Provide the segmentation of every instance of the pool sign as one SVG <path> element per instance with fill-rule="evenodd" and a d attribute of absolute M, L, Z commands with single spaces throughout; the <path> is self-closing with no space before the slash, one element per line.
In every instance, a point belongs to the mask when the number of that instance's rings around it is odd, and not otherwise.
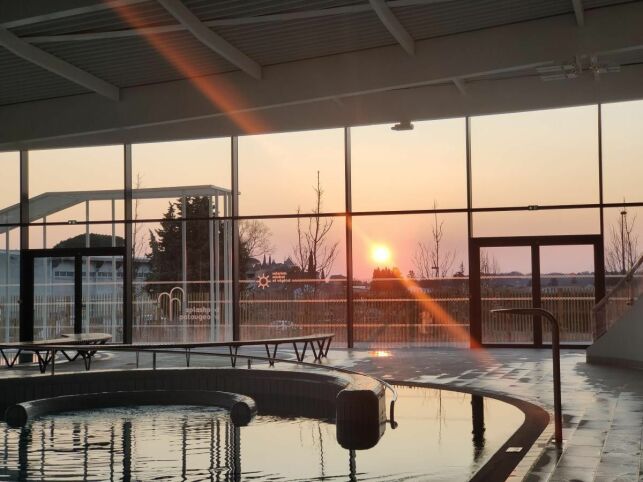
<path fill-rule="evenodd" d="M 262 289 L 267 289 L 265 288 L 269 287 L 270 281 L 269 277 L 265 274 L 262 274 L 257 277 L 257 286 Z"/>

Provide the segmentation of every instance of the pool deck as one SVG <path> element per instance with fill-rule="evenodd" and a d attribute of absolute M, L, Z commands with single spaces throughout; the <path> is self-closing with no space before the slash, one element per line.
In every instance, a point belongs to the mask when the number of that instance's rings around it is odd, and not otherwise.
<path fill-rule="evenodd" d="M 524 480 L 530 481 L 643 481 L 641 444 L 643 439 L 643 371 L 585 364 L 585 350 L 563 350 L 561 364 L 562 392 L 564 419 L 564 446 L 561 456 L 553 445 L 547 446 Z M 390 380 L 420 382 L 510 396 L 531 402 L 553 411 L 552 373 L 551 352 L 545 349 L 498 349 L 472 350 L 452 348 L 408 348 L 375 350 L 331 348 L 328 359 L 322 364 L 343 367 L 375 375 Z M 92 363 L 92 369 L 123 368 L 135 368 L 134 354 L 102 355 Z M 229 366 L 229 359 L 192 356 L 192 366 Z M 184 355 L 159 355 L 159 368 L 185 366 Z M 38 375 L 37 367 L 10 369 L 0 368 L 0 377 Z M 82 362 L 56 364 L 56 370 L 61 372 L 84 370 Z M 143 354 L 141 358 L 141 367 L 150 367 L 152 356 Z M 284 349 L 279 356 L 294 359 L 294 354 Z M 243 353 L 265 356 L 265 352 L 249 350 Z"/>

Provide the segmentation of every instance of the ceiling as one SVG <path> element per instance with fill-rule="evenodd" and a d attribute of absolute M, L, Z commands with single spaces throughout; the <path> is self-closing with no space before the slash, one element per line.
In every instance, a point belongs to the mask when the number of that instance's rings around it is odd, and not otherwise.
<path fill-rule="evenodd" d="M 492 82 L 511 82 L 521 79 L 546 85 L 541 88 L 560 91 L 560 84 L 586 75 L 607 84 L 627 70 L 633 73 L 643 61 L 643 42 L 619 28 L 620 19 L 643 20 L 641 2 L 614 0 L 338 0 L 217 0 L 164 0 L 58 1 L 23 0 L 0 5 L 0 123 L 20 114 L 28 128 L 0 134 L 0 149 L 21 145 L 128 140 L 137 133 L 144 139 L 173 134 L 168 124 L 176 122 L 196 124 L 219 116 L 220 134 L 250 131 L 225 112 L 259 110 L 267 120 L 257 131 L 292 129 L 298 126 L 284 127 L 266 111 L 279 110 L 273 116 L 307 115 L 303 104 L 328 101 L 337 113 L 337 121 L 319 121 L 320 126 L 372 120 L 364 115 L 356 119 L 355 109 L 369 111 L 369 99 L 380 103 L 381 97 L 415 89 L 414 95 L 424 95 L 430 86 L 436 92 L 448 85 L 455 95 L 468 96 Z M 375 84 L 368 66 L 381 53 L 382 67 L 406 72 L 408 79 Z M 550 35 L 565 38 L 559 55 L 534 57 L 538 42 L 548 43 Z M 161 101 L 178 95 L 185 104 L 183 113 L 149 105 Z M 455 49 L 441 52 L 435 68 L 457 71 L 459 75 L 432 76 L 430 60 L 438 48 Z M 475 63 L 489 55 L 512 58 L 493 68 L 476 67 Z M 448 65 L 478 50 L 488 38 L 491 51 L 479 54 L 461 65 Z M 526 58 L 537 57 L 538 62 L 522 61 L 504 51 L 522 46 Z M 73 124 L 72 117 L 87 116 L 82 107 L 92 105 L 92 121 Z M 207 93 L 207 84 L 226 86 L 224 94 Z M 187 128 L 185 133 L 178 128 L 176 137 L 200 135 L 199 129 Z M 282 95 L 285 84 L 294 91 L 303 90 L 298 97 Z M 327 86 L 344 80 L 348 85 L 334 90 Z M 205 99 L 212 104 L 210 110 L 196 106 Z M 512 36 L 524 34 L 522 44 L 515 45 Z M 617 33 L 615 40 L 605 39 L 613 28 Z M 301 122 L 302 128 L 315 127 L 314 122 Z M 389 118 L 404 115 L 399 110 L 390 112 Z M 621 87 L 625 97 L 636 95 Z M 171 5 L 180 3 L 178 16 Z M 373 122 L 388 117 L 373 115 Z M 377 71 L 377 80 L 387 76 Z M 62 127 L 69 116 L 69 127 Z"/>

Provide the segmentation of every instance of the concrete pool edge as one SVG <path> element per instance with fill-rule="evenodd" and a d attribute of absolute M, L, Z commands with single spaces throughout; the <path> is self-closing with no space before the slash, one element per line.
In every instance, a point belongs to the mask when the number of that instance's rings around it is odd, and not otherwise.
<path fill-rule="evenodd" d="M 522 411 L 525 417 L 524 421 L 516 430 L 471 478 L 469 482 L 477 482 L 493 480 L 499 480 L 520 481 L 525 479 L 538 461 L 549 444 L 554 434 L 553 421 L 553 416 L 548 410 L 533 403 L 497 392 L 481 389 L 473 389 L 466 387 L 451 386 L 447 384 L 387 379 L 393 385 L 453 391 L 495 399 L 510 404 Z M 522 452 L 507 452 L 508 447 L 524 447 Z"/>
<path fill-rule="evenodd" d="M 208 390 L 134 390 L 126 391 L 102 392 L 59 396 L 22 402 L 8 407 L 5 412 L 4 419 L 8 426 L 12 428 L 19 428 L 24 426 L 36 417 L 70 411 L 80 411 L 129 406 L 158 405 L 187 405 L 206 406 L 223 408 L 229 411 L 232 422 L 237 426 L 246 426 L 257 413 L 256 402 L 250 397 L 234 393 Z"/>
<path fill-rule="evenodd" d="M 105 393 L 159 390 L 203 390 L 229 392 L 248 396 L 255 400 L 260 413 L 290 416 L 296 415 L 335 420 L 337 427 L 337 440 L 343 448 L 364 449 L 375 446 L 384 433 L 386 425 L 386 384 L 369 375 L 356 373 L 330 372 L 326 369 L 297 368 L 287 370 L 269 369 L 217 368 L 194 367 L 124 370 L 120 369 L 38 375 L 10 378 L 0 380 L 0 411 L 24 402 L 67 396 Z"/>

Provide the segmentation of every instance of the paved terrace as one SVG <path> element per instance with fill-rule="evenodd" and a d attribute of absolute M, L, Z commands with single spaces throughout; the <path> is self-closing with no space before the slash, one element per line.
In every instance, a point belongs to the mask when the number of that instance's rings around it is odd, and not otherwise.
<path fill-rule="evenodd" d="M 564 432 L 565 443 L 561 457 L 553 445 L 547 446 L 526 477 L 528 481 L 643 481 L 641 445 L 643 433 L 643 372 L 585 364 L 584 350 L 563 350 L 561 365 L 563 388 Z M 421 382 L 465 389 L 476 389 L 498 394 L 505 394 L 530 401 L 553 411 L 551 355 L 549 350 L 521 349 L 491 349 L 479 351 L 444 348 L 417 348 L 395 349 L 378 352 L 360 349 L 349 350 L 331 348 L 328 360 L 323 363 L 349 368 L 393 380 Z M 135 368 L 134 354 L 101 354 L 92 365 L 92 369 L 111 368 Z M 229 366 L 228 358 L 215 359 L 192 355 L 191 366 Z M 183 355 L 159 355 L 157 367 L 184 366 L 186 361 Z M 36 367 L 24 367 L 12 370 L 0 369 L 0 377 L 37 375 Z M 57 362 L 57 372 L 83 369 L 82 361 L 71 364 Z M 141 354 L 141 367 L 151 367 L 151 354 Z M 265 352 L 247 350 L 240 353 L 265 356 Z M 294 359 L 294 354 L 283 349 L 280 356 Z M 241 359 L 238 366 L 246 366 Z"/>

